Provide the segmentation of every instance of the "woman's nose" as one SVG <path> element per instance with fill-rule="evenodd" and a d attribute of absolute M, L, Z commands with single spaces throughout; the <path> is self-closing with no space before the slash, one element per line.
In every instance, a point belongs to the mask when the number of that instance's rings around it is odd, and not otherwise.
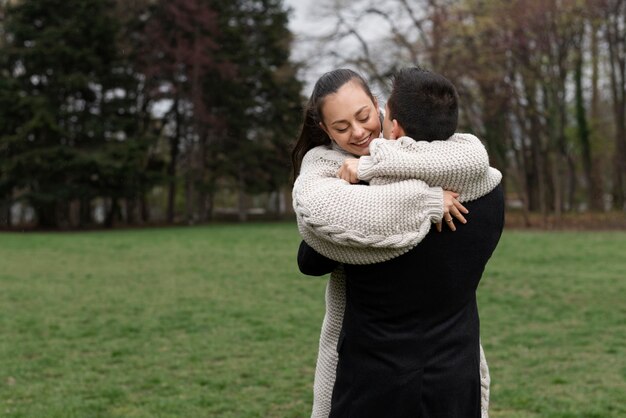
<path fill-rule="evenodd" d="M 363 126 L 359 123 L 355 123 L 353 129 L 353 135 L 355 138 L 360 139 L 363 135 L 365 130 Z"/>

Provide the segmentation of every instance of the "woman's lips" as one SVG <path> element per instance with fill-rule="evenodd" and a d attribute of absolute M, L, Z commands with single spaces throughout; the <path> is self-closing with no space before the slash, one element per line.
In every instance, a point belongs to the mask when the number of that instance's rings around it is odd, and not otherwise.
<path fill-rule="evenodd" d="M 370 132 L 370 135 L 363 140 L 358 142 L 354 143 L 353 144 L 359 147 L 363 147 L 368 146 L 371 141 L 372 135 Z"/>

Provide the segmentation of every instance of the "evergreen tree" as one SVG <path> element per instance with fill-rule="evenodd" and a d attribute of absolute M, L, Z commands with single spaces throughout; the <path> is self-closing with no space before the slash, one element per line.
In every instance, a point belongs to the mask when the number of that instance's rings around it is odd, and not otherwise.
<path fill-rule="evenodd" d="M 241 195 L 264 191 L 276 191 L 289 182 L 289 151 L 301 117 L 301 82 L 296 78 L 297 67 L 289 59 L 292 37 L 288 27 L 288 14 L 280 0 L 236 0 L 231 2 L 218 2 L 222 15 L 224 31 L 222 51 L 228 54 L 231 62 L 235 65 L 236 73 L 229 83 L 222 85 L 223 106 L 227 120 L 228 138 L 222 142 L 230 176 L 236 179 Z M 240 219 L 245 221 L 246 199 L 240 200 Z"/>
<path fill-rule="evenodd" d="M 114 3 L 108 0 L 23 0 L 8 8 L 5 19 L 6 43 L 2 48 L 0 92 L 0 101 L 13 104 L 0 108 L 0 120 L 13 122 L 4 125 L 0 139 L 3 151 L 10 157 L 3 166 L 1 184 L 6 196 L 16 192 L 15 197 L 29 204 L 35 209 L 39 225 L 47 228 L 69 223 L 69 206 L 72 201 L 81 202 L 81 223 L 89 222 L 91 200 L 97 197 L 117 198 L 135 193 L 137 160 L 142 158 L 145 148 L 134 142 L 133 115 L 133 79 L 122 63 L 116 47 L 118 26 L 111 13 Z"/>
<path fill-rule="evenodd" d="M 154 100 L 168 100 L 172 105 L 164 117 L 165 134 L 169 145 L 168 172 L 169 186 L 167 212 L 168 221 L 173 221 L 178 186 L 183 184 L 188 222 L 207 219 L 218 179 L 229 177 L 237 183 L 242 194 L 276 190 L 289 181 L 289 148 L 300 119 L 301 85 L 296 76 L 296 67 L 289 62 L 291 35 L 287 29 L 288 17 L 280 0 L 237 0 L 228 2 L 217 0 L 173 0 L 157 2 L 151 11 L 144 33 L 145 52 L 139 61 L 147 83 L 153 84 Z"/>
<path fill-rule="evenodd" d="M 277 190 L 288 183 L 290 145 L 300 121 L 301 85 L 296 76 L 296 68 L 289 60 L 291 36 L 287 28 L 287 14 L 280 0 L 187 0 L 123 2 L 116 0 L 23 0 L 6 7 L 0 41 L 0 222 L 6 221 L 9 203 L 20 200 L 35 209 L 39 226 L 50 227 L 91 223 L 92 203 L 103 198 L 107 208 L 106 224 L 111 225 L 120 217 L 124 203 L 128 222 L 133 222 L 137 206 L 142 206 L 142 218 L 147 219 L 146 194 L 157 184 L 166 183 L 169 189 L 167 219 L 174 222 L 175 202 L 184 190 L 188 221 L 207 219 L 218 180 L 230 177 L 244 194 Z M 163 115 L 154 112 L 169 105 Z"/>

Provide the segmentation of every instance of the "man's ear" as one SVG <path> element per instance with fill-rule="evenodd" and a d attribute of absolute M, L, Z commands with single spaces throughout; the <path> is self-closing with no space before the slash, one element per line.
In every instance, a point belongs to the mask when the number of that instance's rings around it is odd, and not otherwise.
<path fill-rule="evenodd" d="M 405 132 L 403 128 L 399 125 L 397 120 L 393 118 L 392 123 L 392 131 L 391 129 L 392 136 L 396 139 L 405 136 Z"/>

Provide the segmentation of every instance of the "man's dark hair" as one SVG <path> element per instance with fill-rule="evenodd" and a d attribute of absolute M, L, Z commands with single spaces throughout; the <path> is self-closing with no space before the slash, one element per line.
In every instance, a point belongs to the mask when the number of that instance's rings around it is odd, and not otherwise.
<path fill-rule="evenodd" d="M 393 77 L 393 86 L 391 95 L 388 100 L 390 119 L 396 119 L 398 123 L 404 130 L 406 135 L 416 140 L 432 141 L 437 140 L 446 140 L 456 131 L 458 120 L 458 96 L 454 85 L 447 79 L 440 75 L 418 67 L 403 68 Z"/>

